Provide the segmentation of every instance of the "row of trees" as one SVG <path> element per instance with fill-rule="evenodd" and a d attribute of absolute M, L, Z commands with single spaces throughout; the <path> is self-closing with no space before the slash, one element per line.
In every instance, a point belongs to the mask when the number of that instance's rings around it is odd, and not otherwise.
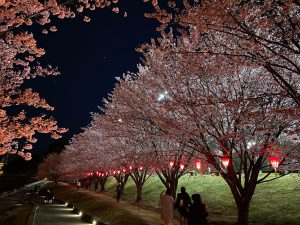
<path fill-rule="evenodd" d="M 138 72 L 124 74 L 118 81 L 113 91 L 103 103 L 102 113 L 94 113 L 92 122 L 81 134 L 74 136 L 70 144 L 61 155 L 60 173 L 63 178 L 81 178 L 92 172 L 95 179 L 111 175 L 124 185 L 130 175 L 137 186 L 137 202 L 141 199 L 142 187 L 149 176 L 155 172 L 166 187 L 171 189 L 175 196 L 179 178 L 194 165 L 195 160 L 201 160 L 203 171 L 208 166 L 214 167 L 229 186 L 238 209 L 238 223 L 242 225 L 248 224 L 249 206 L 257 185 L 277 178 L 270 175 L 272 170 L 259 177 L 260 170 L 270 166 L 268 160 L 270 156 L 280 157 L 280 166 L 284 169 L 295 170 L 299 169 L 298 133 L 299 123 L 299 6 L 299 1 L 242 1 L 230 0 L 193 3 L 184 0 L 180 6 L 169 0 L 169 8 L 161 8 L 156 0 L 152 2 L 156 13 L 146 15 L 161 21 L 161 37 L 139 48 L 143 55 L 142 64 L 138 66 Z M 225 157 L 230 159 L 226 169 L 219 161 Z M 121 176 L 122 170 L 125 175 Z"/>
<path fill-rule="evenodd" d="M 27 160 L 31 160 L 31 153 L 32 145 L 37 141 L 36 136 L 37 133 L 49 133 L 51 137 L 56 139 L 61 137 L 61 134 L 67 131 L 67 129 L 58 127 L 57 121 L 53 118 L 40 113 L 40 109 L 50 111 L 54 109 L 37 93 L 30 88 L 26 89 L 22 88 L 24 81 L 35 77 L 54 76 L 59 74 L 58 70 L 50 65 L 43 65 L 39 62 L 39 58 L 45 54 L 45 50 L 39 47 L 37 42 L 32 33 L 28 31 L 28 27 L 32 25 L 39 27 L 42 33 L 47 34 L 49 31 L 54 32 L 58 29 L 50 22 L 54 16 L 60 19 L 73 18 L 77 15 L 82 16 L 87 23 L 90 19 L 86 16 L 82 14 L 83 10 L 94 10 L 97 8 L 109 7 L 118 14 L 119 10 L 116 4 L 118 0 L 75 1 L 71 0 L 60 1 L 52 0 L 45 1 L 31 0 L 14 1 L 10 0 L 1 0 L 0 3 L 0 155 L 17 153 Z"/>

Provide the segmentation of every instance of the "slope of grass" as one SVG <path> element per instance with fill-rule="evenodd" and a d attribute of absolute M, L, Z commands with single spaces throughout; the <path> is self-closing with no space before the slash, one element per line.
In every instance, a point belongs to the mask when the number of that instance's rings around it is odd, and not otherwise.
<path fill-rule="evenodd" d="M 294 225 L 300 225 L 300 177 L 296 175 L 289 175 L 270 182 L 263 183 L 258 185 L 252 200 L 250 207 L 250 223 L 254 225 L 281 225 L 285 224 Z M 185 186 L 189 194 L 200 193 L 204 202 L 208 205 L 209 211 L 209 220 L 214 221 L 222 221 L 235 222 L 237 219 L 237 213 L 235 203 L 229 188 L 228 186 L 222 178 L 217 176 L 203 175 L 194 176 L 186 175 L 180 179 L 178 188 Z M 152 176 L 146 183 L 143 190 L 143 206 L 154 208 L 157 208 L 158 201 L 160 192 L 164 187 L 157 176 Z M 122 199 L 133 203 L 135 200 L 135 186 L 132 180 L 129 179 Z M 116 182 L 114 178 L 110 178 L 106 185 L 106 191 L 108 195 L 114 196 L 115 192 Z"/>
<path fill-rule="evenodd" d="M 119 207 L 115 202 L 107 201 L 104 199 L 99 199 L 87 192 L 77 192 L 75 188 L 71 188 L 68 186 L 61 186 L 54 189 L 56 197 L 60 200 L 62 200 L 70 203 L 80 210 L 92 217 L 97 219 L 97 221 L 107 224 L 114 225 L 132 225 L 133 220 L 135 225 L 146 225 L 145 221 L 134 214 L 129 212 L 129 211 Z"/>

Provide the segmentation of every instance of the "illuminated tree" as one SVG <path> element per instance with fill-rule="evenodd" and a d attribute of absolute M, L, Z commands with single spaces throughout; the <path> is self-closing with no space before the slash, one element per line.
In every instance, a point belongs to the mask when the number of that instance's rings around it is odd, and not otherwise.
<path fill-rule="evenodd" d="M 169 1 L 168 8 L 160 8 L 156 1 L 152 1 L 157 12 L 145 15 L 154 18 L 162 22 L 158 30 L 163 30 L 168 27 L 176 28 L 183 36 L 189 36 L 197 41 L 197 45 L 195 49 L 185 50 L 185 53 L 195 54 L 196 53 L 203 53 L 212 57 L 218 55 L 222 55 L 231 60 L 234 64 L 263 68 L 296 103 L 300 104 L 299 91 L 299 87 L 294 83 L 299 83 L 300 75 L 299 55 L 300 47 L 299 43 L 300 33 L 300 1 L 288 0 L 283 1 L 279 0 L 252 1 L 226 0 L 221 1 L 215 0 L 211 1 L 203 0 L 191 3 L 191 1 L 181 0 L 183 1 Z"/>
<path fill-rule="evenodd" d="M 58 127 L 54 118 L 48 118 L 44 115 L 31 115 L 31 113 L 26 113 L 29 107 L 53 110 L 54 108 L 48 105 L 44 99 L 42 98 L 30 88 L 23 90 L 21 86 L 25 80 L 40 76 L 59 75 L 57 69 L 50 66 L 44 66 L 39 63 L 38 59 L 45 54 L 45 50 L 39 47 L 32 33 L 25 30 L 33 24 L 40 26 L 42 33 L 54 32 L 58 29 L 51 22 L 52 17 L 58 17 L 59 19 L 70 18 L 74 18 L 77 12 L 80 13 L 85 9 L 94 10 L 98 8 L 110 7 L 117 14 L 119 10 L 116 4 L 119 0 L 73 1 L 61 1 L 51 0 L 42 2 L 35 0 L 24 0 L 20 1 L 2 0 L 0 2 L 0 107 L 0 154 L 11 153 L 17 153 L 28 161 L 31 157 L 31 154 L 27 152 L 37 140 L 34 134 L 41 133 L 50 133 L 52 138 L 59 138 L 62 133 L 66 132 L 66 129 Z M 83 16 L 83 20 L 87 22 L 90 20 L 87 16 Z"/>
<path fill-rule="evenodd" d="M 191 157 L 197 152 L 220 173 L 229 186 L 238 208 L 239 224 L 248 224 L 248 217 L 249 205 L 257 184 L 275 179 L 269 177 L 270 173 L 262 177 L 258 177 L 259 172 L 268 162 L 269 155 L 276 155 L 282 158 L 279 166 L 287 161 L 290 150 L 286 145 L 280 152 L 276 149 L 284 145 L 284 141 L 293 135 L 299 141 L 298 133 L 299 113 L 296 104 L 266 72 L 263 68 L 232 64 L 227 57 L 218 55 L 213 57 L 202 54 L 194 54 L 182 55 L 175 52 L 187 52 L 197 48 L 195 40 L 184 36 L 176 39 L 169 32 L 156 42 L 146 47 L 144 62 L 145 66 L 140 68 L 137 79 L 140 83 L 142 92 L 149 90 L 164 90 L 167 94 L 161 104 L 161 108 L 154 120 L 158 127 L 163 127 L 164 134 L 171 140 L 179 136 L 185 140 L 185 150 L 191 151 Z M 139 93 L 143 97 L 145 93 Z"/>
<path fill-rule="evenodd" d="M 61 163 L 61 159 L 60 154 L 55 153 L 51 153 L 53 154 L 48 155 L 46 159 L 39 165 L 37 175 L 40 179 L 48 178 L 49 180 L 53 180 L 53 181 L 56 187 L 59 177 L 60 179 L 60 172 L 59 167 Z"/>

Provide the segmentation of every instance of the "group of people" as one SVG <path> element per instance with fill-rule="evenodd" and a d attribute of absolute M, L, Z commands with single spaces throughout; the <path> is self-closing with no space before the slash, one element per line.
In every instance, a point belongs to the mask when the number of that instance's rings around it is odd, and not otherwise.
<path fill-rule="evenodd" d="M 174 208 L 177 209 L 180 215 L 180 225 L 207 225 L 207 219 L 208 214 L 206 205 L 202 202 L 200 194 L 193 194 L 191 199 L 185 188 L 186 187 L 181 187 L 181 192 L 177 194 L 176 200 L 175 201 L 169 189 L 161 193 L 160 198 L 159 204 L 161 207 L 161 225 L 173 225 L 173 214 Z"/>
<path fill-rule="evenodd" d="M 52 204 L 52 202 L 53 204 L 54 194 L 49 188 L 45 194 L 44 204 L 45 203 Z"/>

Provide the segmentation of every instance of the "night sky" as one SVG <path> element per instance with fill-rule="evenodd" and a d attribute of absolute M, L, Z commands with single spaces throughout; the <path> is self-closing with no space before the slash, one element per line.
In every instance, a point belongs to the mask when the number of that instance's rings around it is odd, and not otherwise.
<path fill-rule="evenodd" d="M 135 51 L 136 47 L 144 42 L 149 42 L 150 38 L 158 35 L 155 30 L 156 26 L 156 22 L 144 17 L 143 12 L 149 12 L 149 5 L 145 4 L 142 0 L 123 1 L 119 4 L 121 11 L 127 11 L 128 15 L 125 19 L 123 13 L 117 14 L 113 13 L 110 9 L 98 9 L 92 12 L 86 11 L 86 15 L 90 15 L 91 19 L 89 23 L 84 22 L 79 14 L 76 19 L 55 20 L 53 24 L 58 26 L 57 32 L 46 35 L 35 32 L 36 37 L 39 43 L 39 47 L 43 47 L 46 51 L 46 55 L 42 58 L 42 62 L 58 67 L 61 73 L 58 77 L 39 78 L 30 80 L 25 83 L 23 87 L 31 87 L 35 91 L 39 92 L 41 96 L 45 98 L 49 104 L 55 107 L 54 112 L 49 113 L 57 119 L 59 126 L 69 128 L 69 132 L 63 135 L 63 139 L 68 139 L 76 133 L 80 133 L 80 128 L 88 125 L 91 119 L 90 112 L 94 112 L 99 111 L 97 107 L 102 104 L 102 100 L 113 89 L 115 82 L 115 77 L 120 76 L 127 71 L 136 71 L 136 66 L 140 61 L 141 55 Z M 47 150 L 48 146 L 56 140 L 49 139 L 49 134 L 38 135 L 39 141 L 35 144 L 33 153 L 41 153 Z"/>

